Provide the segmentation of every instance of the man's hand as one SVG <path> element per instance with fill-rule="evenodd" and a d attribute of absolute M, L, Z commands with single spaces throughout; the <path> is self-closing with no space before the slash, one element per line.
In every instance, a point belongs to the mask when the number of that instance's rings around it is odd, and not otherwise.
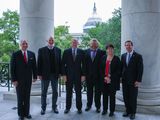
<path fill-rule="evenodd" d="M 86 77 L 85 79 L 85 76 L 81 76 L 81 82 L 85 81 Z"/>
<path fill-rule="evenodd" d="M 141 82 L 136 81 L 134 85 L 136 86 L 134 87 L 139 87 L 140 83 Z"/>
<path fill-rule="evenodd" d="M 14 81 L 13 84 L 16 88 L 18 86 L 18 82 L 16 81 Z"/>
<path fill-rule="evenodd" d="M 109 77 L 105 77 L 104 79 L 105 81 L 104 82 L 108 84 L 112 81 L 111 80 Z"/>
<path fill-rule="evenodd" d="M 63 79 L 66 83 L 67 81 L 67 76 L 65 75 L 64 74 Z"/>
<path fill-rule="evenodd" d="M 42 80 L 42 76 L 38 76 L 38 79 Z"/>

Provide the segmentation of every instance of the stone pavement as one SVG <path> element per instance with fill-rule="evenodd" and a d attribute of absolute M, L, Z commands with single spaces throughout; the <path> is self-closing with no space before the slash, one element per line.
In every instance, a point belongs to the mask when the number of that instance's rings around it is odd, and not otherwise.
<path fill-rule="evenodd" d="M 84 111 L 86 103 L 86 100 L 83 99 L 83 113 L 79 115 L 77 112 L 75 104 L 75 100 L 73 100 L 73 105 L 71 110 L 69 114 L 64 114 L 65 104 L 65 99 L 63 95 L 63 97 L 59 97 L 58 102 L 58 104 L 59 114 L 56 114 L 51 111 L 51 104 L 48 104 L 46 112 L 46 114 L 42 116 L 41 114 L 40 116 L 40 104 L 38 103 L 31 103 L 31 109 L 30 107 L 31 114 L 33 118 L 32 120 L 90 120 L 88 119 L 93 120 L 129 120 L 129 118 L 126 118 L 122 117 L 122 112 L 118 112 L 118 111 L 115 112 L 115 116 L 111 118 L 107 116 L 109 115 L 102 116 L 101 114 L 95 112 L 95 108 L 93 106 L 92 109 L 88 112 L 86 112 Z M 0 91 L 0 120 L 18 120 L 17 111 L 18 110 L 14 109 L 16 106 L 16 101 L 4 100 L 2 98 L 3 93 L 4 92 Z M 160 120 L 160 115 L 154 115 L 140 114 L 138 113 L 135 120 Z M 74 96 L 75 98 L 75 95 Z M 83 97 L 84 99 L 84 96 Z"/>

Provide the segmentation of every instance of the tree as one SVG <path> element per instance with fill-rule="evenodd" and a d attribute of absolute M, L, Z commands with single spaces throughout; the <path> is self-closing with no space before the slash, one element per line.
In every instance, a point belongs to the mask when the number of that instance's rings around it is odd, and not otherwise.
<path fill-rule="evenodd" d="M 96 38 L 98 39 L 100 43 L 100 47 L 104 49 L 105 49 L 105 45 L 108 43 L 112 43 L 115 47 L 115 53 L 118 55 L 120 55 L 120 48 L 121 44 L 120 46 L 121 40 L 121 8 L 117 9 L 115 9 L 113 13 L 113 17 L 106 22 L 99 24 L 94 28 L 90 29 L 85 37 L 83 38 L 82 43 L 82 44 L 85 43 L 84 45 L 89 42 L 90 39 L 92 38 Z"/>
<path fill-rule="evenodd" d="M 55 39 L 55 43 L 58 47 L 62 49 L 63 52 L 65 48 L 66 49 L 70 47 L 72 37 L 69 33 L 69 27 L 67 26 L 62 25 L 57 27 L 56 27 L 54 31 L 55 33 L 54 37 Z"/>
<path fill-rule="evenodd" d="M 1 44 L 0 49 L 0 61 L 2 61 L 6 62 L 10 60 L 11 53 L 19 48 L 18 47 L 17 41 L 19 37 L 19 13 L 18 15 L 17 11 L 12 11 L 8 10 L 5 12 L 3 12 L 2 17 L 0 19 L 0 46 Z"/>
<path fill-rule="evenodd" d="M 3 39 L 3 40 L 7 40 L 14 43 L 16 46 L 17 42 L 17 41 L 19 37 L 19 13 L 18 15 L 17 11 L 12 11 L 8 10 L 5 12 L 3 12 L 3 14 L 1 18 L 0 19 L 0 31 L 2 32 L 3 36 L 2 35 Z"/>

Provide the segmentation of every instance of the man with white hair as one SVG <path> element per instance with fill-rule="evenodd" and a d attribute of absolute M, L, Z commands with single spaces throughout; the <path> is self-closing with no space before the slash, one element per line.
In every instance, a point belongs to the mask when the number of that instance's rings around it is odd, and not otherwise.
<path fill-rule="evenodd" d="M 32 79 L 34 83 L 35 82 L 37 78 L 37 74 L 36 61 L 35 54 L 31 51 L 27 50 L 28 46 L 28 44 L 27 40 L 21 40 L 20 43 L 20 50 L 19 50 L 12 54 L 11 61 L 11 79 L 16 89 L 17 97 L 18 110 L 19 120 L 24 120 L 24 117 L 28 119 L 31 119 L 32 117 L 30 114 L 30 94 L 32 82 Z"/>
<path fill-rule="evenodd" d="M 96 38 L 92 38 L 94 39 L 91 39 L 90 44 L 90 48 L 85 51 L 85 70 L 87 90 L 87 105 L 85 111 L 89 111 L 91 109 L 93 101 L 93 97 L 94 99 L 96 110 L 97 113 L 100 113 L 101 101 L 101 88 L 100 71 L 100 61 L 103 55 L 105 55 L 105 51 L 103 51 L 100 49 L 99 48 L 98 40 Z"/>

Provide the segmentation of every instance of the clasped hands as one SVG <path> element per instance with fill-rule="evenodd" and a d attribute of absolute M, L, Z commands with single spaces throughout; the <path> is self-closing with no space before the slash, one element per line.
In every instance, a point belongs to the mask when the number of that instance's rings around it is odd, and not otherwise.
<path fill-rule="evenodd" d="M 112 82 L 111 81 L 110 77 L 106 76 L 105 78 L 104 76 L 104 82 L 108 84 Z"/>

